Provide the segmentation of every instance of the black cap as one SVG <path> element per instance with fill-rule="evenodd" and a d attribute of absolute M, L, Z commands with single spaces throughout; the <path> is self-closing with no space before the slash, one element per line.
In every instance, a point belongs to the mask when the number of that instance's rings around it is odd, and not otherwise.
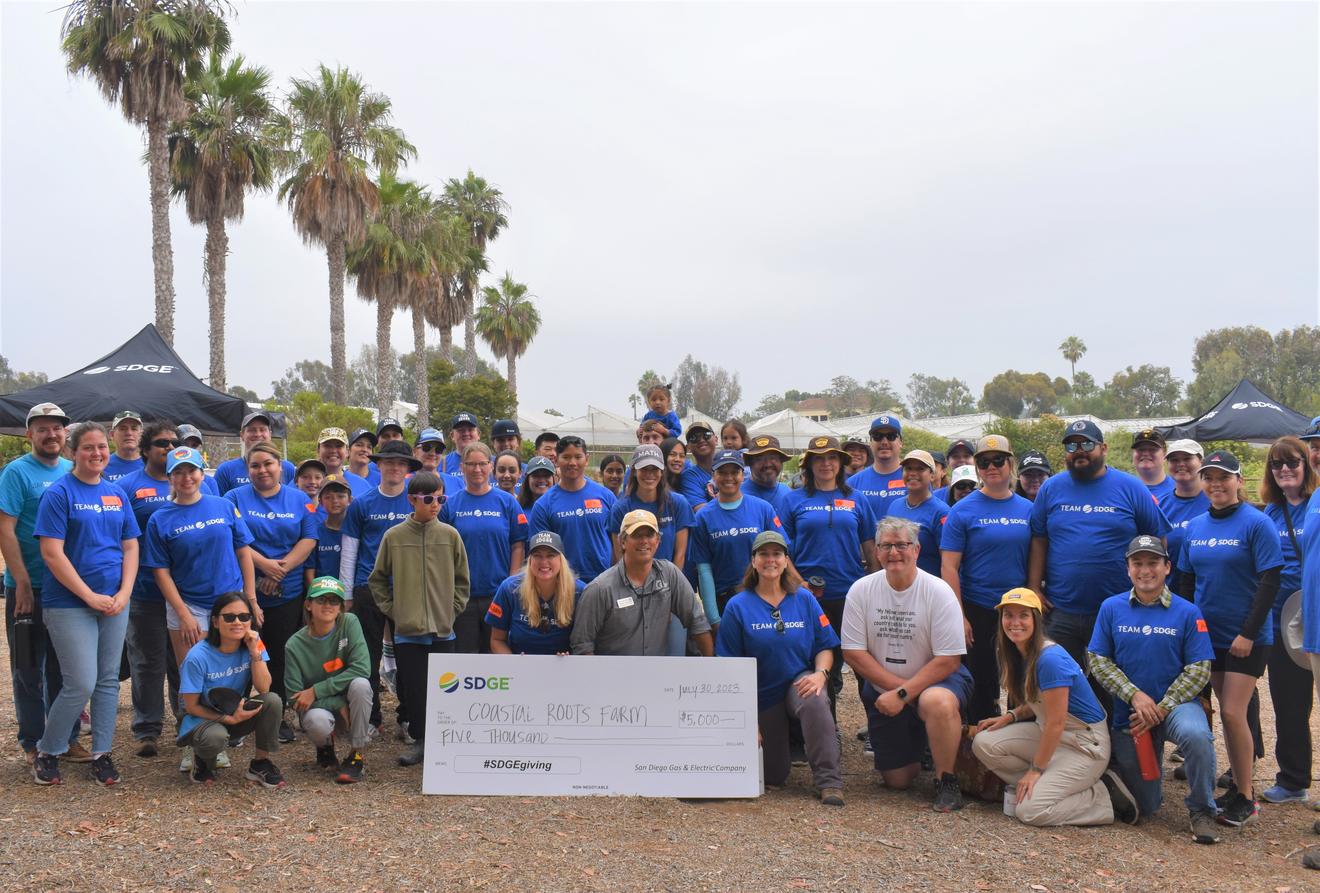
<path fill-rule="evenodd" d="M 1166 440 L 1163 434 L 1152 428 L 1147 428 L 1137 432 L 1133 435 L 1132 448 L 1135 449 L 1141 444 L 1146 443 L 1154 444 L 1162 449 L 1166 447 Z"/>
<path fill-rule="evenodd" d="M 385 417 L 380 419 L 376 433 L 378 438 L 388 427 L 398 428 L 402 434 L 403 427 L 397 419 L 390 417 Z"/>
<path fill-rule="evenodd" d="M 380 447 L 378 452 L 373 453 L 370 458 L 377 463 L 387 459 L 402 459 L 408 462 L 410 470 L 414 472 L 422 468 L 422 463 L 414 457 L 410 448 L 405 442 L 401 441 L 388 441 Z"/>
<path fill-rule="evenodd" d="M 931 457 L 939 466 L 947 468 L 948 462 L 946 453 L 941 451 L 934 450 L 930 452 Z"/>
<path fill-rule="evenodd" d="M 378 441 L 378 437 L 368 429 L 362 428 L 357 428 L 349 435 L 349 446 L 365 436 L 369 441 L 374 449 Z"/>
<path fill-rule="evenodd" d="M 1020 457 L 1018 471 L 1019 475 L 1023 472 L 1031 470 L 1043 471 L 1047 476 L 1053 473 L 1047 457 L 1041 452 L 1032 450 L 1025 453 Z"/>
<path fill-rule="evenodd" d="M 496 420 L 492 425 L 491 432 L 492 439 L 495 438 L 516 436 L 521 437 L 520 431 L 516 421 L 507 419 Z"/>
<path fill-rule="evenodd" d="M 1240 462 L 1232 453 L 1225 450 L 1215 450 L 1204 458 L 1200 470 L 1203 474 L 1207 469 L 1215 468 L 1231 474 L 1241 474 Z"/>
<path fill-rule="evenodd" d="M 479 427 L 477 419 L 472 413 L 464 411 L 457 414 L 453 417 L 450 426 L 451 431 L 462 425 L 470 425 L 474 427 Z"/>
<path fill-rule="evenodd" d="M 247 428 L 250 424 L 259 419 L 265 422 L 269 428 L 274 426 L 270 415 L 263 411 L 254 411 L 245 415 L 241 422 L 240 431 Z"/>
<path fill-rule="evenodd" d="M 1126 550 L 1125 557 L 1130 557 L 1135 554 L 1143 552 L 1148 552 L 1166 559 L 1169 557 L 1166 549 L 1160 538 L 1149 535 L 1139 535 L 1131 540 Z"/>
<path fill-rule="evenodd" d="M 969 454 L 975 454 L 976 450 L 974 442 L 968 439 L 957 439 L 950 442 L 946 451 L 946 456 L 950 455 L 959 448 L 966 449 Z"/>

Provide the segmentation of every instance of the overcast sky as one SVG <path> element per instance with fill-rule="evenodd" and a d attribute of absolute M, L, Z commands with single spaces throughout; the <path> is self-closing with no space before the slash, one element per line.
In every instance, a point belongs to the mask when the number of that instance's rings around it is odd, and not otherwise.
<path fill-rule="evenodd" d="M 347 66 L 393 100 L 396 121 L 419 151 L 405 174 L 434 186 L 471 168 L 505 192 L 511 226 L 491 247 L 491 283 L 507 269 L 536 296 L 544 326 L 519 365 L 522 408 L 580 414 L 588 404 L 627 411 L 627 397 L 645 367 L 670 373 L 686 353 L 741 373 L 744 410 L 768 393 L 824 388 L 833 375 L 890 379 L 901 390 L 912 372 L 964 378 L 975 391 L 1003 368 L 1068 374 L 1055 345 L 1075 333 L 1090 347 L 1080 366 L 1103 382 L 1123 366 L 1156 362 L 1189 379 L 1194 338 L 1209 327 L 1254 323 L 1272 330 L 1317 322 L 1317 14 L 1313 3 L 439 4 L 238 2 L 233 47 L 284 84 L 322 64 Z M 59 2 L 0 7 L 0 350 L 15 367 L 62 375 L 101 355 L 154 318 L 144 137 L 87 82 L 67 77 L 59 49 Z M 267 397 L 273 380 L 300 358 L 329 359 L 325 252 L 304 246 L 272 195 L 251 196 L 245 221 L 230 227 L 228 378 Z M 204 232 L 173 209 L 178 351 L 197 374 L 207 375 L 206 303 L 201 271 Z M 375 314 L 346 286 L 349 355 L 375 339 Z M 395 316 L 394 346 L 411 350 L 410 320 Z"/>

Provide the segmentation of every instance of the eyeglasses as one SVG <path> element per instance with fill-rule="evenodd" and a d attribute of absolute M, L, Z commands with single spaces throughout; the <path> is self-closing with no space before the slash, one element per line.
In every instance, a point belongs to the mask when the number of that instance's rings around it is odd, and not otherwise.
<path fill-rule="evenodd" d="M 320 595 L 308 600 L 314 604 L 325 605 L 338 604 L 342 601 L 338 596 L 330 595 Z"/>
<path fill-rule="evenodd" d="M 786 626 L 782 619 L 780 609 L 773 609 L 770 615 L 775 622 L 775 632 L 781 634 L 785 633 Z"/>
<path fill-rule="evenodd" d="M 443 444 L 432 442 L 421 444 L 419 444 L 417 448 L 424 452 L 444 453 L 444 448 Z"/>
<path fill-rule="evenodd" d="M 686 439 L 690 443 L 705 441 L 713 439 L 715 435 L 710 432 L 702 430 L 703 431 L 689 432 Z"/>
<path fill-rule="evenodd" d="M 478 468 L 489 467 L 491 463 L 488 461 L 483 460 L 481 461 L 470 461 L 472 462 L 465 461 L 462 463 L 463 467 L 476 469 Z"/>
<path fill-rule="evenodd" d="M 877 545 L 878 550 L 886 552 L 895 550 L 901 552 L 906 552 L 916 544 L 910 542 L 906 542 L 890 543 L 882 542 Z"/>
<path fill-rule="evenodd" d="M 892 433 L 873 433 L 869 436 L 873 442 L 895 442 L 899 439 L 900 435 L 890 432 Z"/>
<path fill-rule="evenodd" d="M 1009 461 L 1007 456 L 1001 455 L 993 457 L 979 458 L 975 460 L 977 468 L 985 470 L 993 466 L 995 468 L 1001 468 Z"/>
<path fill-rule="evenodd" d="M 1293 456 L 1289 456 L 1282 459 L 1271 459 L 1268 466 L 1273 470 L 1277 471 L 1286 468 L 1294 470 L 1300 466 L 1302 461 L 1299 457 Z"/>
<path fill-rule="evenodd" d="M 182 445 L 182 441 L 175 439 L 174 440 L 161 438 L 150 441 L 150 446 L 161 449 L 166 449 L 178 447 Z"/>
<path fill-rule="evenodd" d="M 1078 442 L 1068 442 L 1064 443 L 1064 449 L 1069 454 L 1073 454 L 1077 452 L 1091 452 L 1097 447 L 1097 443 L 1090 440 L 1085 440 Z"/>
<path fill-rule="evenodd" d="M 252 618 L 252 614 L 247 612 L 235 613 L 222 612 L 219 616 L 224 622 L 229 623 L 241 622 L 245 623 L 250 622 Z"/>
<path fill-rule="evenodd" d="M 410 494 L 409 498 L 415 500 L 421 504 L 426 505 L 430 505 L 434 503 L 441 505 L 445 504 L 447 498 L 445 494 Z"/>

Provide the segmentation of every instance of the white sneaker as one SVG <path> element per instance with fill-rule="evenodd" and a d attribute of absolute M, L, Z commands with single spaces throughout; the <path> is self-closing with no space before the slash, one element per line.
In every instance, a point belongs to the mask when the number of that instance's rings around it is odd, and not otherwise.
<path fill-rule="evenodd" d="M 194 751 L 192 746 L 185 746 L 182 750 L 182 758 L 179 765 L 179 771 L 183 773 L 192 771 L 194 760 Z"/>
<path fill-rule="evenodd" d="M 232 766 L 226 750 L 222 750 L 217 756 L 215 762 L 215 768 L 229 768 Z"/>

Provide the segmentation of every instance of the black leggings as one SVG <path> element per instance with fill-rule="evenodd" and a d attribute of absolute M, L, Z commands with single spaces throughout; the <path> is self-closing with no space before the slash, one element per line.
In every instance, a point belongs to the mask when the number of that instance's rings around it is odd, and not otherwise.
<path fill-rule="evenodd" d="M 271 691 L 278 695 L 282 703 L 287 703 L 288 699 L 285 690 L 285 646 L 289 638 L 303 626 L 303 597 L 301 596 L 282 604 L 271 608 L 263 607 L 264 619 L 260 632 L 261 638 L 266 648 L 269 658 L 268 667 L 272 678 Z"/>
<path fill-rule="evenodd" d="M 370 719 L 370 724 L 378 728 L 382 722 L 380 695 L 380 678 L 379 674 L 383 648 L 383 637 L 386 627 L 386 618 L 377 605 L 369 587 L 365 585 L 354 586 L 352 610 L 358 619 L 366 642 L 369 658 L 369 679 L 373 693 L 373 701 Z M 400 688 L 399 701 L 401 709 L 404 701 Z"/>
<path fill-rule="evenodd" d="M 430 654 L 455 652 L 455 640 L 435 640 L 428 645 L 407 643 L 396 641 L 394 645 L 397 668 L 396 687 L 408 704 L 409 734 L 418 742 L 424 741 L 427 697 L 429 687 L 428 668 Z"/>
<path fill-rule="evenodd" d="M 832 648 L 833 662 L 827 684 L 827 691 L 830 702 L 831 715 L 837 717 L 837 701 L 842 689 L 842 670 L 843 666 L 842 651 L 840 647 Z M 842 638 L 842 616 L 847 599 L 830 599 L 819 602 L 836 635 Z M 857 676 L 859 694 L 862 681 L 861 677 Z"/>
<path fill-rule="evenodd" d="M 973 724 L 983 719 L 999 715 L 1000 678 L 996 650 L 999 622 L 997 611 L 964 601 L 963 610 L 972 628 L 973 641 L 962 661 L 972 675 L 973 689 L 967 708 L 967 720 Z"/>

